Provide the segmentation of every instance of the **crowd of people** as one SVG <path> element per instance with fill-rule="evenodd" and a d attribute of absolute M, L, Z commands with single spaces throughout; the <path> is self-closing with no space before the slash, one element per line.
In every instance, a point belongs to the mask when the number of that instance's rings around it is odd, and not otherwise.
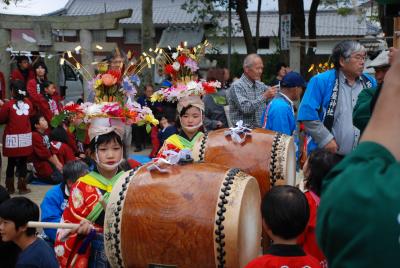
<path fill-rule="evenodd" d="M 243 62 L 243 75 L 232 83 L 228 69 L 208 69 L 206 81 L 220 81 L 221 86 L 216 93 L 203 96 L 186 96 L 174 104 L 152 101 L 155 85 L 147 84 L 137 102 L 143 106 L 149 107 L 160 123 L 148 132 L 145 126 L 119 126 L 99 120 L 100 124 L 90 124 L 85 142 L 81 140 L 70 130 L 70 122 L 64 121 L 57 125 L 49 124 L 63 111 L 63 103 L 55 85 L 47 79 L 47 66 L 39 60 L 31 68 L 27 57 L 18 57 L 16 70 L 12 72 L 10 80 L 11 98 L 0 101 L 0 123 L 5 125 L 3 139 L 3 155 L 8 158 L 5 183 L 6 188 L 0 187 L 0 245 L 0 267 L 110 267 L 104 252 L 104 229 L 105 205 L 114 184 L 125 170 L 129 170 L 138 163 L 126 162 L 126 148 L 133 142 L 138 152 L 144 149 L 148 137 L 152 145 L 150 156 L 155 163 L 160 159 L 170 158 L 171 154 L 179 154 L 179 161 L 190 160 L 190 151 L 203 133 L 232 126 L 241 121 L 244 125 L 263 128 L 295 137 L 297 147 L 297 159 L 307 159 L 301 165 L 304 175 L 304 187 L 287 186 L 275 186 L 263 197 L 260 209 L 265 229 L 272 242 L 264 255 L 250 262 L 247 267 L 366 267 L 370 264 L 389 266 L 396 262 L 400 227 L 395 201 L 399 201 L 396 190 L 400 152 L 397 140 L 400 129 L 398 111 L 394 108 L 399 99 L 398 78 L 400 59 L 395 59 L 397 50 L 384 51 L 367 66 L 375 69 L 375 78 L 365 73 L 366 50 L 359 42 L 343 41 L 334 46 L 331 57 L 335 68 L 314 76 L 306 83 L 303 77 L 283 63 L 277 65 L 275 78 L 269 87 L 261 81 L 264 65 L 262 58 L 256 54 L 247 55 Z M 56 185 L 47 192 L 39 208 L 35 203 L 24 197 L 10 197 L 15 191 L 14 177 L 18 177 L 17 188 L 19 194 L 29 193 L 27 163 L 33 163 L 32 177 Z M 37 229 L 27 226 L 28 221 L 38 221 L 40 213 L 40 221 L 77 223 L 75 229 L 46 229 L 37 237 Z M 378 239 L 379 230 L 387 225 L 391 236 Z M 374 255 L 376 248 L 367 245 L 382 240 L 383 249 Z M 167 76 L 160 86 L 170 86 L 172 81 Z M 386 197 L 387 204 L 379 204 L 378 197 Z M 360 209 L 369 206 L 373 209 L 373 214 Z M 383 177 L 388 178 L 387 185 L 379 180 Z M 383 216 L 376 219 L 375 213 Z"/>

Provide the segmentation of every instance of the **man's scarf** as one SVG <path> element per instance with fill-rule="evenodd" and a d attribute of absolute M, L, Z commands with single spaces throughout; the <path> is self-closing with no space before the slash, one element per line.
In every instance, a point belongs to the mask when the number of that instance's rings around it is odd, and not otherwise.
<path fill-rule="evenodd" d="M 323 122 L 324 122 L 325 127 L 330 131 L 331 131 L 333 126 L 334 120 L 334 116 L 337 104 L 339 93 L 340 88 L 339 87 L 339 75 L 337 70 L 335 73 L 335 82 L 332 93 L 329 103 L 327 111 Z M 371 88 L 372 84 L 370 80 L 363 74 L 361 76 L 361 81 L 363 88 Z"/>

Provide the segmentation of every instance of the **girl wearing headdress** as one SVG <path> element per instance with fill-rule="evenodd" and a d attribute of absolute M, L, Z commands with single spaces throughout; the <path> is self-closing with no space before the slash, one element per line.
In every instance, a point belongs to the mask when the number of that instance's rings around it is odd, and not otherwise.
<path fill-rule="evenodd" d="M 177 47 L 175 53 L 172 53 L 171 57 L 161 52 L 165 59 L 161 62 L 167 63 L 163 65 L 165 74 L 171 77 L 172 81 L 171 86 L 160 90 L 154 93 L 152 97 L 152 101 L 164 101 L 173 102 L 177 101 L 178 120 L 181 126 L 181 131 L 177 134 L 172 135 L 165 141 L 156 158 L 164 158 L 168 160 L 170 154 L 174 155 L 184 149 L 191 151 L 197 140 L 202 137 L 203 124 L 204 118 L 204 104 L 200 97 L 206 94 L 215 93 L 217 88 L 221 87 L 221 83 L 217 81 L 209 82 L 199 79 L 198 71 L 199 69 L 198 63 L 205 52 L 205 48 L 210 44 L 206 41 L 196 47 L 190 48 L 184 43 Z M 188 159 L 188 156 L 180 155 Z"/>
<path fill-rule="evenodd" d="M 94 160 L 95 164 L 94 170 L 78 180 L 72 187 L 69 201 L 69 205 L 65 210 L 62 217 L 62 222 L 69 223 L 79 223 L 80 225 L 76 232 L 72 234 L 64 230 L 59 230 L 56 237 L 55 251 L 61 267 L 110 267 L 104 252 L 104 238 L 103 229 L 105 213 L 105 205 L 107 202 L 113 186 L 123 173 L 119 166 L 123 159 L 123 144 L 122 140 L 124 133 L 124 125 L 122 121 L 118 119 L 106 118 L 94 118 L 89 128 L 90 145 L 89 146 L 91 158 Z M 85 248 L 85 240 L 91 243 Z"/>
<path fill-rule="evenodd" d="M 169 137 L 164 143 L 159 152 L 157 156 L 159 158 L 167 158 L 168 154 L 171 150 L 177 152 L 181 151 L 183 149 L 192 149 L 197 140 L 203 136 L 202 128 L 203 124 L 204 116 L 204 104 L 199 96 L 188 96 L 190 97 L 185 97 L 179 100 L 177 107 L 179 121 L 181 128 L 180 132 Z"/>

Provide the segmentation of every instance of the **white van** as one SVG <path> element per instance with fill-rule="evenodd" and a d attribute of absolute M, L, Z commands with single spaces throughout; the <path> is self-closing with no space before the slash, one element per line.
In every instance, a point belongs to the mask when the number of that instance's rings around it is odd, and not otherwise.
<path fill-rule="evenodd" d="M 79 72 L 80 71 L 75 70 L 73 66 L 66 60 L 63 65 L 60 65 L 61 69 L 59 73 L 60 74 L 59 81 L 60 94 L 65 97 L 64 103 L 67 103 L 71 101 L 75 102 L 79 99 L 83 99 L 83 95 L 84 91 L 83 86 L 83 80 Z"/>

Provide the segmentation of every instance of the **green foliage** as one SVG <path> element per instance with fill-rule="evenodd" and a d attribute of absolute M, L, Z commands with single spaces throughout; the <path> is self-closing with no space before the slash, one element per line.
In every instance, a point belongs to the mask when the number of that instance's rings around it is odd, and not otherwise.
<path fill-rule="evenodd" d="M 340 15 L 345 16 L 349 15 L 352 11 L 352 8 L 342 7 L 337 9 L 337 13 Z"/>
<path fill-rule="evenodd" d="M 3 1 L 6 5 L 10 5 L 10 3 L 14 3 L 16 6 L 17 3 L 23 1 L 21 0 L 3 0 Z"/>
<path fill-rule="evenodd" d="M 146 129 L 147 133 L 150 133 L 151 132 L 151 128 L 152 128 L 151 124 L 146 124 Z"/>
<path fill-rule="evenodd" d="M 54 128 L 58 127 L 67 117 L 67 113 L 63 112 L 64 113 L 61 113 L 53 117 L 50 123 L 50 125 Z"/>
<path fill-rule="evenodd" d="M 87 126 L 86 124 L 82 122 L 82 123 L 77 126 L 75 130 L 75 132 L 76 136 L 79 141 L 84 142 L 86 138 L 87 132 Z"/>
<path fill-rule="evenodd" d="M 227 101 L 225 97 L 214 94 L 211 95 L 211 96 L 216 104 L 223 106 L 227 105 Z"/>
<path fill-rule="evenodd" d="M 199 24 L 208 24 L 213 27 L 206 27 L 207 35 L 209 36 L 216 35 L 217 32 L 222 33 L 226 36 L 228 36 L 228 27 L 223 27 L 220 25 L 221 13 L 222 10 L 228 10 L 229 6 L 229 0 L 186 0 L 184 4 L 180 7 L 189 13 L 195 15 L 192 23 Z M 231 2 L 232 14 L 236 10 L 237 4 L 237 0 L 232 0 Z M 240 24 L 233 24 L 232 27 L 232 33 L 240 30 Z M 247 6 L 247 0 L 246 3 Z"/>

